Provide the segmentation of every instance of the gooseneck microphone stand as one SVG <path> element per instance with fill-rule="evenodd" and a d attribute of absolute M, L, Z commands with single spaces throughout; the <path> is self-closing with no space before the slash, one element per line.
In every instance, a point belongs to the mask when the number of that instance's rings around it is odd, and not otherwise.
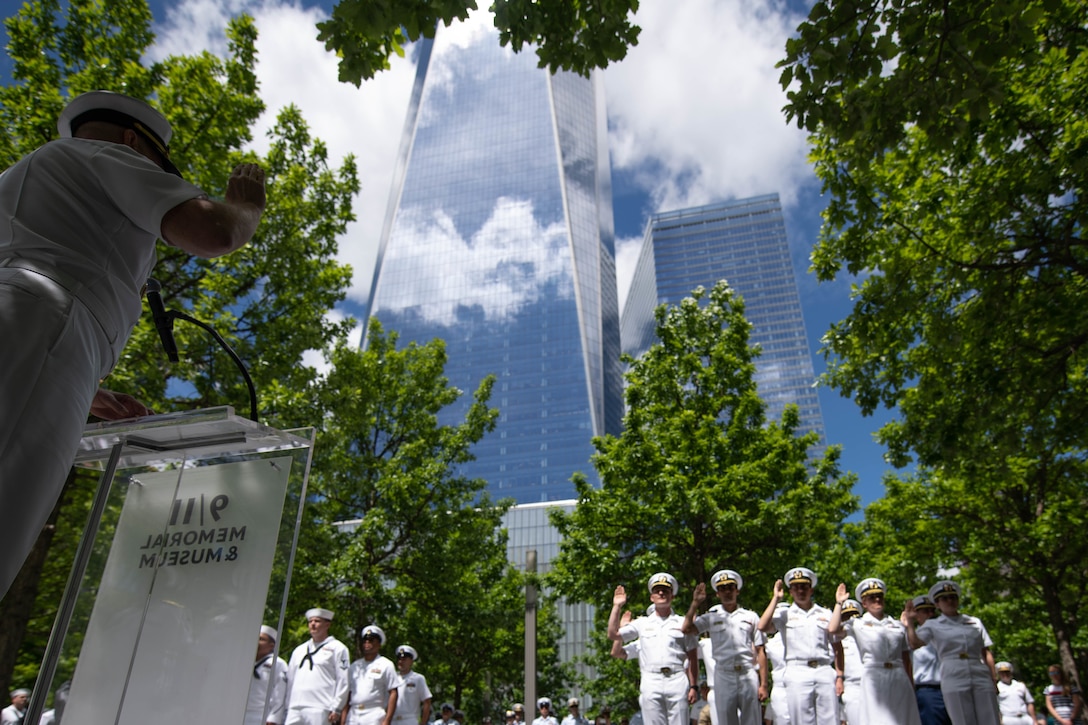
<path fill-rule="evenodd" d="M 156 279 L 148 278 L 146 288 L 146 295 L 158 331 L 169 360 L 178 363 L 179 357 L 173 335 L 173 321 L 179 319 L 191 323 L 207 331 L 218 343 L 234 362 L 241 373 L 247 386 L 250 400 L 250 419 L 258 423 L 258 407 L 256 390 L 250 374 L 242 360 L 218 332 L 209 325 L 183 312 L 165 309 L 161 297 L 161 285 Z"/>

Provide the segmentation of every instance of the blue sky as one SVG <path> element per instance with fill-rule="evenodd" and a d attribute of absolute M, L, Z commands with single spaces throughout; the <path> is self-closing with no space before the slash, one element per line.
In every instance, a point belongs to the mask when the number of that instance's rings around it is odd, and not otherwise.
<path fill-rule="evenodd" d="M 649 213 L 776 192 L 782 199 L 810 345 L 818 373 L 825 368 L 818 342 L 831 324 L 849 313 L 849 279 L 820 284 L 808 272 L 808 256 L 818 232 L 823 205 L 817 180 L 807 162 L 804 133 L 787 125 L 781 110 L 785 100 L 774 64 L 782 57 L 785 40 L 803 18 L 796 2 L 753 0 L 740 3 L 711 0 L 643 0 L 636 21 L 644 28 L 639 43 L 625 60 L 604 71 L 612 155 L 619 284 L 622 300 Z M 223 29 L 228 18 L 245 11 L 255 17 L 260 34 L 258 45 L 261 94 L 270 109 L 257 128 L 254 146 L 262 151 L 276 112 L 289 102 L 300 106 L 315 135 L 327 142 L 334 163 L 348 153 L 356 154 L 363 189 L 356 202 L 357 221 L 342 242 L 341 258 L 355 268 L 354 285 L 342 313 L 359 316 L 368 292 L 398 144 L 414 73 L 411 58 L 394 60 L 393 68 L 359 88 L 337 82 L 336 59 L 317 42 L 314 24 L 328 13 L 331 2 L 266 0 L 156 0 L 152 3 L 157 39 L 151 58 L 200 49 L 225 52 Z M 823 387 L 819 395 L 829 442 L 843 445 L 843 466 L 860 476 L 856 490 L 864 504 L 882 496 L 881 476 L 889 469 L 871 435 L 888 415 L 863 419 L 854 403 Z"/>

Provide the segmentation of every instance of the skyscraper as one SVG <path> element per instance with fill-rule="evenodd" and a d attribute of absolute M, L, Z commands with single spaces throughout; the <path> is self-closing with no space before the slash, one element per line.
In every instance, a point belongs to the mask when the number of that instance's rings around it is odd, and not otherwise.
<path fill-rule="evenodd" d="M 615 279 L 610 178 L 603 99 L 600 81 L 562 72 L 554 76 L 536 67 L 535 55 L 503 49 L 486 13 L 476 13 L 466 22 L 439 29 L 434 40 L 423 44 L 367 311 L 399 334 L 402 343 L 443 338 L 448 352 L 447 376 L 468 398 L 486 374 L 497 376 L 491 403 L 501 411 L 497 429 L 473 449 L 478 460 L 463 467 L 465 475 L 486 478 L 493 497 L 511 496 L 521 503 L 572 498 L 571 474 L 581 470 L 594 482 L 591 436 L 619 431 L 622 419 L 619 325 Z M 448 423 L 463 419 L 467 402 L 448 411 Z"/>
<path fill-rule="evenodd" d="M 801 432 L 813 430 L 819 434 L 821 447 L 825 439 L 810 350 L 807 341 L 799 293 L 790 256 L 781 207 L 777 193 L 758 197 L 656 214 L 650 218 L 622 316 L 622 345 L 625 352 L 637 358 L 656 341 L 653 311 L 660 304 L 677 304 L 699 286 L 709 289 L 723 278 L 744 298 L 747 318 L 753 325 L 750 343 L 760 345 L 762 353 L 756 360 L 756 380 L 761 395 L 768 405 L 768 419 L 779 420 L 786 403 L 796 403 L 800 411 Z"/>

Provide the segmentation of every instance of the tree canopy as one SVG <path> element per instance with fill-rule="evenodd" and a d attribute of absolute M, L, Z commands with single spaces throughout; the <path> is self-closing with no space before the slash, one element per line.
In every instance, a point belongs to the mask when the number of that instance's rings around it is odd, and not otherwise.
<path fill-rule="evenodd" d="M 933 473 L 920 479 L 928 512 L 959 538 L 943 537 L 939 554 L 992 577 L 985 591 L 1042 603 L 1065 667 L 1075 670 L 1068 623 L 1077 621 L 1084 606 L 1084 566 L 1057 564 L 1084 558 L 1085 454 L 1088 449 L 1088 247 L 1085 242 L 1088 129 L 1078 108 L 1088 89 L 1088 6 L 1076 0 L 1016 0 L 953 4 L 923 0 L 818 3 L 787 45 L 781 80 L 789 95 L 786 115 L 811 133 L 812 158 L 829 200 L 812 266 L 822 280 L 847 272 L 858 277 L 851 314 L 825 335 L 826 381 L 870 413 L 880 406 L 895 407 L 901 414 L 878 433 L 892 462 L 901 466 L 913 460 Z M 1022 561 L 1030 550 L 1050 559 L 1049 564 Z M 992 525 L 1011 536 L 983 536 L 982 525 Z"/>
<path fill-rule="evenodd" d="M 519 52 L 525 45 L 535 45 L 541 68 L 548 67 L 553 73 L 561 69 L 587 75 L 593 68 L 602 68 L 625 57 L 628 47 L 637 44 L 640 27 L 631 23 L 630 15 L 638 9 L 638 0 L 550 0 L 544 3 L 533 0 L 495 0 L 490 7 L 502 45 Z M 474 0 L 338 0 L 329 19 L 318 23 L 319 39 L 339 55 L 339 79 L 357 85 L 389 67 L 389 59 L 393 54 L 404 56 L 406 44 L 424 37 L 433 38 L 439 22 L 448 25 L 455 20 L 465 20 L 478 6 Z"/>
<path fill-rule="evenodd" d="M 601 488 L 593 488 L 583 479 L 577 480 L 578 504 L 572 514 L 554 513 L 551 518 L 564 538 L 548 581 L 566 598 L 596 604 L 600 616 L 607 614 L 613 588 L 625 584 L 635 613 L 649 601 L 645 583 L 655 571 L 670 571 L 682 585 L 674 607 L 685 609 L 694 586 L 722 567 L 736 569 L 745 580 L 742 596 L 753 609 L 764 606 L 774 581 L 789 567 L 803 564 L 819 568 L 821 552 L 839 533 L 844 518 L 856 510 L 857 502 L 851 491 L 855 476 L 838 471 L 838 447 L 829 446 L 819 459 L 810 455 L 819 442 L 815 433 L 798 434 L 799 417 L 796 406 L 787 406 L 780 421 L 768 421 L 754 378 L 757 350 L 748 345 L 750 323 L 745 319 L 743 302 L 723 281 L 708 292 L 700 288 L 674 308 L 663 305 L 656 310 L 658 341 L 638 360 L 627 357 L 625 426 L 621 435 L 595 438 L 594 465 L 600 476 Z"/>

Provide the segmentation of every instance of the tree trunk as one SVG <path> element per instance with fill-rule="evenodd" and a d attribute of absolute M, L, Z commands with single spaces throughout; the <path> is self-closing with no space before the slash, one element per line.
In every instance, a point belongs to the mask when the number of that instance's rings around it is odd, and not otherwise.
<path fill-rule="evenodd" d="M 1046 605 L 1048 617 L 1058 649 L 1060 664 L 1067 675 L 1071 685 L 1080 688 L 1080 681 L 1079 672 L 1072 644 L 1072 640 L 1076 633 L 1072 624 L 1062 611 L 1060 593 L 1056 587 L 1051 586 L 1052 582 L 1046 580 L 1042 587 L 1043 598 Z"/>

